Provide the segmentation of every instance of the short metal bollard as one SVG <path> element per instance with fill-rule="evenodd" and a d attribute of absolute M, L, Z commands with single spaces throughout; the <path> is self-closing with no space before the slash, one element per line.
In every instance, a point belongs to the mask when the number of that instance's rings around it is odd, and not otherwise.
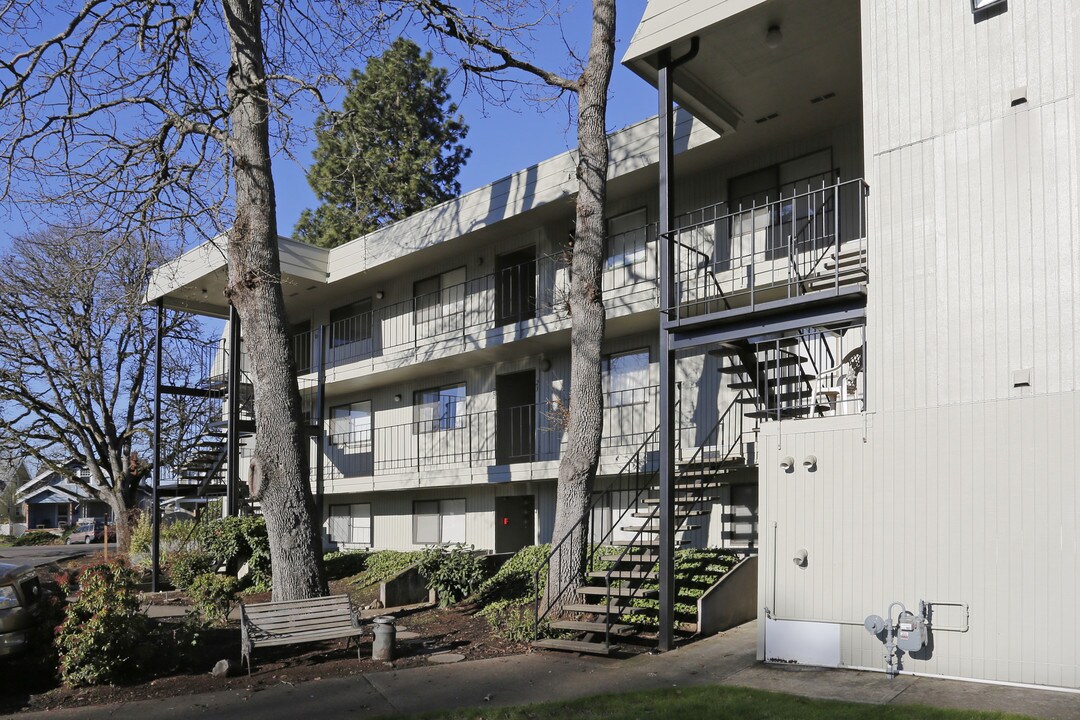
<path fill-rule="evenodd" d="M 372 648 L 372 659 L 376 661 L 391 662 L 394 658 L 394 651 L 396 635 L 396 627 L 393 616 L 380 616 L 373 618 L 374 628 L 374 638 Z"/>

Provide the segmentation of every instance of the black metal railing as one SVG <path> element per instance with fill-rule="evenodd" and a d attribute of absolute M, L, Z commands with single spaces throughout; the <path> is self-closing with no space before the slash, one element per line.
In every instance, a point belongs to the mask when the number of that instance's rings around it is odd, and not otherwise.
<path fill-rule="evenodd" d="M 676 482 L 687 473 L 692 473 L 705 486 L 729 469 L 728 463 L 735 458 L 745 458 L 744 439 L 744 416 L 741 410 L 741 391 L 727 406 L 706 438 L 676 474 Z M 637 495 L 634 500 L 612 524 L 612 531 L 628 518 L 633 517 L 641 523 L 633 537 L 623 543 L 623 549 L 604 571 L 603 581 L 606 592 L 606 607 L 610 609 L 613 587 L 622 580 L 613 578 L 613 573 L 618 572 L 623 563 L 647 552 L 649 547 L 643 540 L 645 534 L 655 535 L 654 527 L 659 524 L 662 507 L 656 503 L 645 517 L 637 517 L 643 492 Z M 701 510 L 708 496 L 704 491 L 693 498 L 693 504 L 680 504 L 681 511 L 688 517 Z M 654 560 L 641 563 L 634 573 L 644 579 L 660 564 L 660 557 Z M 611 645 L 612 614 L 605 614 L 605 645 Z M 594 550 L 589 557 L 589 572 L 594 570 L 593 562 L 596 555 Z M 676 521 L 676 533 L 685 521 Z M 677 586 L 674 591 L 677 597 Z"/>
<path fill-rule="evenodd" d="M 670 319 L 679 319 L 772 301 L 838 289 L 849 282 L 866 279 L 866 199 L 870 190 L 862 179 L 829 184 L 763 202 L 732 208 L 720 203 L 711 212 L 695 211 L 702 218 L 679 225 L 670 235 L 676 307 L 665 308 Z"/>
<path fill-rule="evenodd" d="M 345 429 L 331 427 L 327 435 L 325 477 L 332 479 L 378 475 L 443 467 L 469 468 L 560 459 L 565 430 L 564 419 L 557 409 L 562 403 L 528 404 L 466 413 L 462 406 L 455 405 L 452 413 L 381 426 L 364 419 L 363 426 Z M 657 386 L 605 392 L 604 431 L 601 442 L 604 455 L 611 458 L 636 448 L 650 437 L 658 419 Z"/>

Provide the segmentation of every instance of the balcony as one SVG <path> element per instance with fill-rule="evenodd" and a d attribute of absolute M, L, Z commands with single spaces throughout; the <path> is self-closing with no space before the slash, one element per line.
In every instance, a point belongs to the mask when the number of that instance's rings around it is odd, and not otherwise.
<path fill-rule="evenodd" d="M 368 361 L 379 361 L 399 366 L 450 354 L 504 345 L 509 342 L 570 328 L 564 304 L 569 272 L 564 254 L 540 256 L 452 286 L 336 320 L 322 328 L 323 348 L 317 348 L 317 331 L 310 330 L 294 335 L 291 341 L 299 376 L 315 373 L 321 356 L 326 371 Z M 654 225 L 648 225 L 608 238 L 608 254 L 602 278 L 606 304 L 611 314 L 623 314 L 656 308 L 657 260 Z"/>
<path fill-rule="evenodd" d="M 490 466 L 559 461 L 565 432 L 564 403 L 558 401 L 541 405 L 531 404 L 465 413 L 464 402 L 449 406 L 441 416 L 433 417 L 418 406 L 413 408 L 416 419 L 409 422 L 384 425 L 366 423 L 362 426 L 337 430 L 332 426 L 327 434 L 323 475 L 327 480 L 388 475 L 443 469 L 489 468 Z M 650 386 L 606 393 L 605 399 L 602 455 L 612 460 L 632 455 L 657 427 L 657 387 Z"/>
<path fill-rule="evenodd" d="M 866 232 L 866 203 L 869 187 L 861 179 L 832 184 L 733 209 L 722 204 L 690 213 L 671 233 L 675 306 L 664 309 L 668 323 L 679 326 L 689 325 L 834 299 L 843 295 L 864 293 L 862 286 L 868 279 Z"/>

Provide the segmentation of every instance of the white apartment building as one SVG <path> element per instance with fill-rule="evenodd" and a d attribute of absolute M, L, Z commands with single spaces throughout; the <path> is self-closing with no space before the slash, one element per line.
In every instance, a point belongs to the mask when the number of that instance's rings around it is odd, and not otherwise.
<path fill-rule="evenodd" d="M 1077 337 L 1080 266 L 1076 0 L 937 0 L 911 3 L 888 0 L 651 0 L 623 61 L 680 108 L 612 135 L 608 226 L 605 444 L 591 521 L 596 542 L 635 548 L 633 574 L 659 573 L 663 621 L 672 547 L 687 542 L 757 553 L 759 654 L 762 660 L 885 670 L 883 638 L 863 628 L 867 615 L 881 614 L 899 635 L 896 601 L 913 613 L 903 620 L 930 628 L 920 648 L 890 653 L 890 671 L 1080 689 L 1079 630 L 1068 622 L 1077 591 L 1080 500 L 1070 470 L 1078 461 Z M 566 153 L 330 251 L 281 240 L 285 289 L 303 390 L 311 400 L 313 489 L 324 512 L 326 540 L 338 547 L 412 548 L 439 542 L 464 542 L 499 552 L 550 541 L 561 433 L 560 408 L 567 391 L 569 321 L 559 308 L 575 187 L 572 157 Z M 225 317 L 223 254 L 203 245 L 159 272 L 148 298 L 170 307 Z M 610 646 L 613 591 L 592 607 Z"/>

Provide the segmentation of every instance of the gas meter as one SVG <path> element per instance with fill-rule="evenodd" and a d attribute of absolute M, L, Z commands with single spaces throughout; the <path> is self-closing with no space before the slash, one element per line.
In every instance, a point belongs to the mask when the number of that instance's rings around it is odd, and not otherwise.
<path fill-rule="evenodd" d="M 897 647 L 907 653 L 918 652 L 927 644 L 927 630 L 926 619 L 921 615 L 917 615 L 904 609 L 898 616 Z"/>

